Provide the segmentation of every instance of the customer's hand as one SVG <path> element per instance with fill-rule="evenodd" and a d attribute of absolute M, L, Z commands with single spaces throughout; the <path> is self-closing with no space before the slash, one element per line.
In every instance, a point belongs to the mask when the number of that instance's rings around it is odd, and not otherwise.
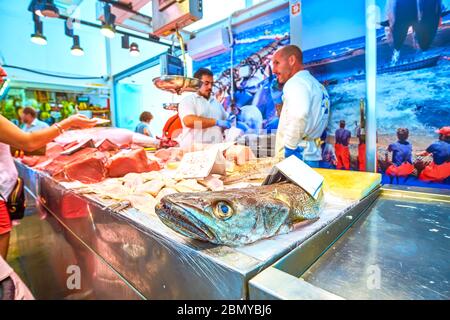
<path fill-rule="evenodd" d="M 60 123 L 65 129 L 72 128 L 82 128 L 80 129 L 90 128 L 94 127 L 97 123 L 97 121 L 93 119 L 89 119 L 89 118 L 85 116 L 80 114 L 76 114 L 71 116 Z"/>
<path fill-rule="evenodd" d="M 231 128 L 231 121 L 225 120 L 217 120 L 216 123 L 217 126 L 227 129 Z"/>

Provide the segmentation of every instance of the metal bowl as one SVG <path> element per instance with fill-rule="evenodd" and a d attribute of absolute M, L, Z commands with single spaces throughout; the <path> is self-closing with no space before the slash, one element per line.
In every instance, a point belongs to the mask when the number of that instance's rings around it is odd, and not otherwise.
<path fill-rule="evenodd" d="M 180 76 L 178 75 L 163 75 L 163 76 L 153 79 L 153 82 L 156 87 L 162 90 L 167 91 L 178 94 L 185 92 L 196 92 L 200 87 L 202 83 L 199 79 Z"/>
<path fill-rule="evenodd" d="M 163 109 L 173 111 L 178 111 L 178 109 L 179 103 L 163 103 Z"/>

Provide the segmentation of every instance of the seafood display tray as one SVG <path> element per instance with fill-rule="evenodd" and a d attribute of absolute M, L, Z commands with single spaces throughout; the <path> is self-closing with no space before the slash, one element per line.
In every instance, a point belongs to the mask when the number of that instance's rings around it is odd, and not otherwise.
<path fill-rule="evenodd" d="M 448 300 L 450 296 L 450 267 L 448 260 L 450 253 L 450 190 L 441 190 L 410 187 L 403 188 L 388 185 L 382 188 L 379 196 L 359 217 L 352 226 L 343 232 L 342 224 L 346 224 L 346 216 L 342 216 L 338 221 L 322 230 L 251 280 L 249 284 L 250 299 L 387 299 L 416 300 L 441 299 Z"/>
<path fill-rule="evenodd" d="M 352 222 L 351 216 L 355 217 L 372 203 L 378 195 L 380 189 L 375 187 L 363 200 L 345 200 L 330 194 L 325 194 L 325 207 L 318 221 L 296 229 L 290 233 L 259 241 L 251 245 L 235 248 L 210 244 L 188 239 L 167 228 L 157 217 L 144 214 L 134 209 L 129 209 L 120 213 L 112 211 L 93 198 L 75 193 L 48 176 L 16 161 L 20 176 L 24 178 L 27 186 L 54 219 L 58 221 L 57 232 L 69 233 L 98 257 L 117 275 L 120 280 L 141 298 L 150 299 L 249 299 L 248 284 L 249 280 L 328 226 L 336 224 L 344 218 L 343 228 Z M 66 269 L 71 266 L 59 266 L 59 270 L 46 270 L 46 272 L 64 272 L 63 276 L 67 277 Z M 77 252 L 79 245 L 70 242 L 63 245 Z M 56 250 L 62 243 L 54 242 L 52 250 Z M 104 298 L 100 292 L 96 292 L 96 299 Z"/>

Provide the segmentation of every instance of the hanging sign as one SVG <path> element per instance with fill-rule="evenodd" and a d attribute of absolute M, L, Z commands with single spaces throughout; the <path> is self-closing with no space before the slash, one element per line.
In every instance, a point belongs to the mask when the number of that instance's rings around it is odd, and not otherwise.
<path fill-rule="evenodd" d="M 291 14 L 294 16 L 298 15 L 299 13 L 300 15 L 301 9 L 301 2 L 298 1 L 294 3 L 291 6 Z"/>

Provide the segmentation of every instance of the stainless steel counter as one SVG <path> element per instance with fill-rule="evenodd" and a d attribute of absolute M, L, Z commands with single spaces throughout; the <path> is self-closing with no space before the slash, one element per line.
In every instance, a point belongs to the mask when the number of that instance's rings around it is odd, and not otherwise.
<path fill-rule="evenodd" d="M 450 190 L 438 190 L 408 187 L 404 188 L 385 186 L 376 200 L 345 233 L 334 232 L 337 224 L 328 227 L 330 233 L 334 233 L 337 237 L 326 240 L 326 228 L 250 281 L 250 298 L 300 299 L 450 299 Z"/>
<path fill-rule="evenodd" d="M 234 248 L 213 245 L 188 239 L 176 233 L 167 227 L 155 216 L 149 216 L 135 210 L 131 209 L 122 214 L 118 214 L 105 208 L 94 199 L 75 194 L 44 174 L 17 163 L 20 175 L 26 178 L 27 183 L 48 212 L 47 222 L 56 221 L 56 226 L 52 229 L 60 239 L 65 238 L 70 248 L 50 257 L 61 260 L 61 268 L 57 270 L 49 268 L 45 272 L 60 274 L 64 268 L 77 261 L 82 273 L 88 274 L 85 284 L 89 287 L 100 277 L 95 268 L 97 259 L 115 275 L 115 280 L 128 287 L 128 292 L 117 290 L 115 297 L 127 299 L 132 298 L 129 292 L 135 293 L 134 297 L 151 299 L 248 299 L 248 281 L 257 274 L 327 226 L 335 222 L 351 210 L 361 211 L 373 201 L 378 191 L 374 192 L 360 202 L 340 199 L 329 195 L 325 195 L 325 208 L 319 221 L 286 234 L 261 241 L 249 246 Z M 95 290 L 97 299 L 107 298 L 106 291 Z M 77 260 L 65 258 L 69 251 L 76 255 Z M 67 240 L 73 236 L 77 241 Z M 51 251 L 51 247 L 46 248 Z"/>
<path fill-rule="evenodd" d="M 32 196 L 28 196 L 28 206 L 25 218 L 21 220 L 19 225 L 14 227 L 11 237 L 10 251 L 8 255 L 8 261 L 27 285 L 36 299 L 134 299 L 142 299 L 141 295 L 133 288 L 101 258 L 97 255 L 76 236 L 62 225 L 54 216 L 34 202 Z M 72 277 L 79 267 L 79 287 L 76 283 L 77 279 Z"/>

